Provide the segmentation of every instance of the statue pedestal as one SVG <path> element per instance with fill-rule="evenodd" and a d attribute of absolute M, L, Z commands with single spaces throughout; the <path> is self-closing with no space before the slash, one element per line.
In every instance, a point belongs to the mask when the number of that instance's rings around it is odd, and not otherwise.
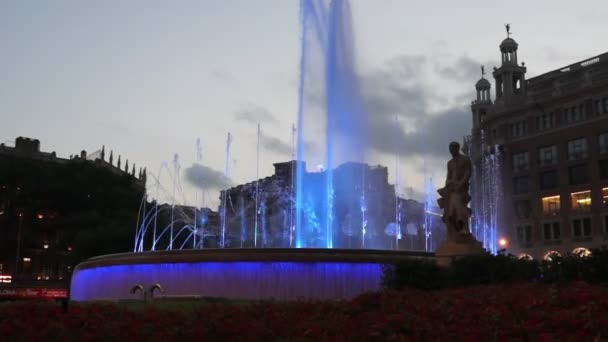
<path fill-rule="evenodd" d="M 439 245 L 435 252 L 436 261 L 439 266 L 449 266 L 454 259 L 466 256 L 483 254 L 487 252 L 482 246 L 481 242 L 477 241 L 471 234 L 464 235 L 454 234 Z"/>

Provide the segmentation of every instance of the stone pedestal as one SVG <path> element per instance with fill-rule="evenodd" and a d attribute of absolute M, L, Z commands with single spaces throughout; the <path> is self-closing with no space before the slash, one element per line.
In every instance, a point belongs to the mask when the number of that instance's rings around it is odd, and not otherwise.
<path fill-rule="evenodd" d="M 453 259 L 465 256 L 484 254 L 486 251 L 482 246 L 481 242 L 477 241 L 471 234 L 462 235 L 458 234 L 453 234 L 455 235 L 447 239 L 439 245 L 435 252 L 436 261 L 439 266 L 449 266 Z"/>

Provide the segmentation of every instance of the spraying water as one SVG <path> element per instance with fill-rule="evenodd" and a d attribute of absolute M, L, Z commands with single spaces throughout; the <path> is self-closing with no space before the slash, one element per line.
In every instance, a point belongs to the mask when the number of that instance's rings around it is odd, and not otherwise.
<path fill-rule="evenodd" d="M 301 44 L 297 136 L 296 205 L 296 247 L 320 247 L 333 248 L 336 231 L 335 192 L 334 168 L 345 162 L 362 162 L 365 143 L 364 130 L 366 117 L 362 108 L 360 91 L 355 70 L 353 39 L 350 6 L 348 0 L 300 0 Z M 324 165 L 321 175 L 307 176 L 305 161 Z M 320 225 L 312 224 L 320 218 Z M 364 246 L 364 232 L 360 238 Z M 352 179 L 352 183 L 361 181 Z"/>
<path fill-rule="evenodd" d="M 486 146 L 485 132 L 481 130 L 480 146 L 473 146 L 473 139 L 466 140 L 470 151 L 479 151 L 480 163 L 474 163 L 472 174 L 471 192 L 472 196 L 471 207 L 473 213 L 470 223 L 471 231 L 478 240 L 482 242 L 484 248 L 490 252 L 495 254 L 498 250 L 497 244 L 499 225 L 499 209 L 501 205 L 500 200 L 502 196 L 501 167 L 501 153 L 498 146 Z"/>
<path fill-rule="evenodd" d="M 220 220 L 221 218 L 221 234 L 220 247 L 225 247 L 226 220 L 227 200 L 228 195 L 227 191 L 224 191 L 222 197 L 222 210 Z M 228 132 L 226 142 L 226 150 L 225 163 L 224 174 L 227 179 L 230 175 L 230 147 L 232 139 L 230 131 Z"/>

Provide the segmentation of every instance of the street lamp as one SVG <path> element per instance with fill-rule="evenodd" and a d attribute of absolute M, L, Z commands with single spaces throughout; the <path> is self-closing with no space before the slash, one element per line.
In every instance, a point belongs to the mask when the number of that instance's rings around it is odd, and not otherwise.
<path fill-rule="evenodd" d="M 503 249 L 507 247 L 508 243 L 507 239 L 505 238 L 500 238 L 498 242 L 499 246 Z"/>

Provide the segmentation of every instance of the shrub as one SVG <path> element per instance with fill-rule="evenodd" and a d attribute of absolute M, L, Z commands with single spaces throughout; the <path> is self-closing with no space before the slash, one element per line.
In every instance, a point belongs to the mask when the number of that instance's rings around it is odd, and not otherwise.
<path fill-rule="evenodd" d="M 382 282 L 384 287 L 398 289 L 406 287 L 428 290 L 444 288 L 446 277 L 446 271 L 437 265 L 434 260 L 420 259 L 410 259 L 401 261 L 389 266 L 385 267 L 383 274 Z"/>

